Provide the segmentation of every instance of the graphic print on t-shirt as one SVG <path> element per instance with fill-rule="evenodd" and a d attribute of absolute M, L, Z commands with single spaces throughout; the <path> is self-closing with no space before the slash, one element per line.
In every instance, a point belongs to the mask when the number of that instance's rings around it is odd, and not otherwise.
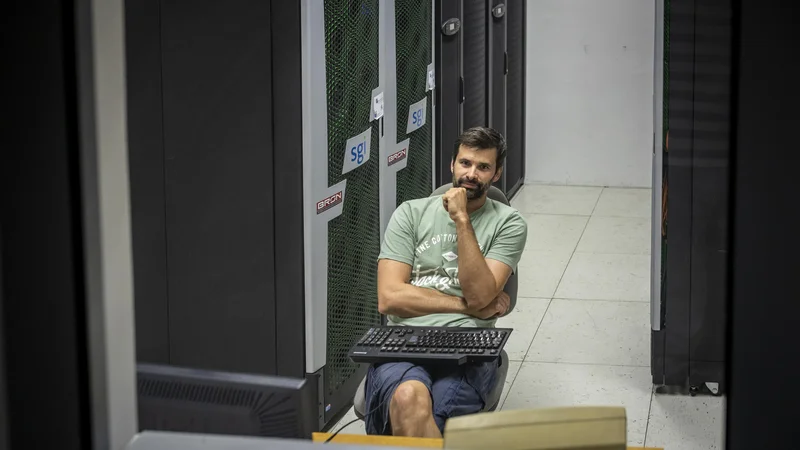
<path fill-rule="evenodd" d="M 426 270 L 421 270 L 422 265 L 417 265 L 412 272 L 412 277 L 411 284 L 418 287 L 434 288 L 440 291 L 445 292 L 453 286 L 459 286 L 460 284 L 457 276 L 458 272 L 458 268 L 451 268 L 446 272 L 443 267 L 438 267 Z"/>
<path fill-rule="evenodd" d="M 433 288 L 445 293 L 452 293 L 451 288 L 460 288 L 460 283 L 458 277 L 457 244 L 458 236 L 454 233 L 439 233 L 423 241 L 416 247 L 415 263 L 412 273 L 411 284 L 420 287 Z M 439 265 L 433 267 L 429 264 L 420 264 L 420 262 L 428 263 L 435 260 L 440 251 L 442 260 Z M 479 249 L 483 252 L 483 244 L 479 243 Z"/>

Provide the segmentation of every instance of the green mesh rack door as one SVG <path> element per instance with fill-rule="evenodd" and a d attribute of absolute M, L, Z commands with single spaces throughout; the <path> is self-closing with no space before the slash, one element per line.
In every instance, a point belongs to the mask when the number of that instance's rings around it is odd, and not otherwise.
<path fill-rule="evenodd" d="M 379 86 L 379 33 L 378 0 L 324 0 L 325 61 L 327 109 L 328 185 L 332 186 L 346 179 L 346 194 L 341 215 L 328 222 L 327 325 L 326 363 L 323 378 L 325 402 L 334 406 L 333 410 L 327 410 L 326 417 L 351 399 L 362 374 L 357 374 L 358 366 L 347 357 L 348 350 L 370 326 L 381 323 L 377 303 L 376 271 L 380 243 L 379 174 L 379 121 L 371 121 L 372 90 Z M 364 162 L 357 149 L 352 151 L 358 167 L 342 173 L 351 156 L 348 141 L 365 133 L 370 137 L 369 159 Z"/>
<path fill-rule="evenodd" d="M 396 114 L 397 132 L 396 141 L 401 142 L 408 138 L 407 163 L 405 168 L 397 172 L 396 206 L 407 200 L 429 196 L 433 187 L 433 158 L 432 154 L 433 130 L 432 99 L 433 91 L 427 88 L 428 73 L 432 62 L 432 0 L 397 0 L 394 5 L 395 9 L 396 62 Z"/>

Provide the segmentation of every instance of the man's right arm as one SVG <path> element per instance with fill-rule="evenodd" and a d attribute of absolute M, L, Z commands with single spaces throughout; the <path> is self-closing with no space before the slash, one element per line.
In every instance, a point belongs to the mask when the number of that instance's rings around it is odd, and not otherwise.
<path fill-rule="evenodd" d="M 417 317 L 429 314 L 440 313 L 469 313 L 466 302 L 463 298 L 448 295 L 434 289 L 417 287 L 409 283 L 411 272 L 411 266 L 401 262 L 388 259 L 381 259 L 378 264 L 378 306 L 380 314 L 387 314 L 405 318 Z"/>

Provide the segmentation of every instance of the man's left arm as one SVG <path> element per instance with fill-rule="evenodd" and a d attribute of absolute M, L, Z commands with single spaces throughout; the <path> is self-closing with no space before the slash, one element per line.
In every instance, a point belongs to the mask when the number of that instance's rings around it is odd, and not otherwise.
<path fill-rule="evenodd" d="M 469 307 L 475 309 L 481 309 L 490 304 L 495 297 L 502 291 L 510 275 L 517 265 L 522 254 L 527 237 L 527 225 L 523 218 L 518 213 L 514 213 L 503 225 L 485 258 L 480 249 L 475 233 L 468 216 L 459 218 L 455 220 L 458 236 L 459 271 L 458 276 L 464 297 Z"/>

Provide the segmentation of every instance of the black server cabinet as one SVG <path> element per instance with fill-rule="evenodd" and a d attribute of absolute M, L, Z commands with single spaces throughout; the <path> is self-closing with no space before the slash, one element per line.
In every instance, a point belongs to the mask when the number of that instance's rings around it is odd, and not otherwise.
<path fill-rule="evenodd" d="M 462 58 L 463 56 L 462 74 L 464 90 L 463 107 L 463 121 L 461 131 L 478 126 L 489 126 L 489 67 L 489 26 L 486 0 L 462 0 L 463 27 L 461 32 L 463 43 Z"/>
<path fill-rule="evenodd" d="M 486 29 L 488 56 L 486 63 L 487 69 L 487 122 L 488 126 L 500 132 L 503 136 L 507 135 L 506 123 L 507 119 L 507 94 L 506 81 L 507 67 L 506 63 L 507 59 L 506 37 L 507 33 L 507 21 L 506 6 L 502 0 L 490 0 L 486 6 L 487 31 Z M 504 171 L 501 177 L 496 184 L 503 192 L 507 192 L 507 175 Z"/>
<path fill-rule="evenodd" d="M 499 0 L 467 0 L 453 1 L 437 0 L 437 21 L 443 29 L 436 43 L 437 94 L 437 161 L 440 165 L 438 183 L 444 183 L 450 179 L 450 165 L 454 142 L 460 132 L 474 126 L 489 126 L 501 132 L 508 140 L 507 166 L 497 185 L 510 197 L 520 188 L 524 174 L 524 140 L 525 8 L 523 1 L 503 2 Z M 446 28 L 453 23 L 458 23 L 458 30 L 451 35 Z M 454 96 L 456 85 L 460 90 Z"/>
<path fill-rule="evenodd" d="M 246 1 L 235 3 L 146 0 L 126 2 L 126 37 L 129 149 L 136 318 L 137 360 L 207 369 L 303 377 L 304 373 L 302 194 L 302 161 L 289 151 L 274 151 L 294 148 L 302 140 L 300 106 L 296 99 L 300 92 L 300 7 L 287 2 Z M 281 71 L 273 71 L 274 62 L 281 61 Z M 236 27 L 218 26 L 222 23 L 236 23 Z"/>
<path fill-rule="evenodd" d="M 728 246 L 728 164 L 730 159 L 732 44 L 731 4 L 729 0 L 672 0 L 665 5 L 665 43 L 664 96 L 665 108 L 663 168 L 662 264 L 659 323 L 652 336 L 652 372 L 654 384 L 660 385 L 689 387 L 693 390 L 709 388 L 714 393 L 724 393 L 726 269 Z"/>
<path fill-rule="evenodd" d="M 452 180 L 451 165 L 455 141 L 463 128 L 464 81 L 461 68 L 462 64 L 462 6 L 461 1 L 435 0 L 435 23 L 436 30 L 434 43 L 436 84 L 435 95 L 435 157 L 436 185 L 439 186 Z"/>
<path fill-rule="evenodd" d="M 525 114 L 526 90 L 525 68 L 526 62 L 526 21 L 527 13 L 525 0 L 507 0 L 505 4 L 507 9 L 506 16 L 506 59 L 505 63 L 506 79 L 506 110 L 505 133 L 508 150 L 504 171 L 505 185 L 505 191 L 508 197 L 512 197 L 523 184 L 525 162 L 526 122 Z"/>
<path fill-rule="evenodd" d="M 55 448 L 70 450 L 91 448 L 94 428 L 92 395 L 96 395 L 90 376 L 89 314 L 95 312 L 88 298 L 95 279 L 90 269 L 97 260 L 91 246 L 97 208 L 91 201 L 92 180 L 84 174 L 93 170 L 85 161 L 96 155 L 94 138 L 97 127 L 95 109 L 105 96 L 94 94 L 92 61 L 96 61 L 90 21 L 84 19 L 93 12 L 91 3 L 18 1 L 6 7 L 2 38 L 5 58 L 15 63 L 4 64 L 3 103 L 3 149 L 0 164 L 0 351 L 0 450 Z"/>
<path fill-rule="evenodd" d="M 733 139 L 731 177 L 731 240 L 728 345 L 728 388 L 726 392 L 724 421 L 726 450 L 743 450 L 767 448 L 793 448 L 797 446 L 797 406 L 800 402 L 795 365 L 797 357 L 797 319 L 800 314 L 797 291 L 799 242 L 796 238 L 800 223 L 800 216 L 796 212 L 798 201 L 796 156 L 792 154 L 797 147 L 797 133 L 800 117 L 797 105 L 800 100 L 800 66 L 786 63 L 785 55 L 797 54 L 797 13 L 785 2 L 774 0 L 740 0 L 735 2 L 734 53 Z"/>
<path fill-rule="evenodd" d="M 347 407 L 367 368 L 349 361 L 347 350 L 369 327 L 379 323 L 375 274 L 380 242 L 380 164 L 388 159 L 382 144 L 384 121 L 370 118 L 374 93 L 382 88 L 381 1 L 337 0 L 295 2 L 246 0 L 231 4 L 209 1 L 147 0 L 126 2 L 127 35 L 129 147 L 138 360 L 196 368 L 306 378 L 318 402 L 321 429 Z M 414 130 L 415 150 L 426 153 L 405 173 L 403 196 L 415 195 L 414 189 L 431 190 L 429 129 Z M 429 96 L 424 89 L 430 54 L 407 53 L 416 59 L 415 74 L 408 80 L 407 99 Z M 420 15 L 400 31 L 404 43 L 414 41 L 413 34 L 430 34 L 430 13 Z M 418 178 L 428 186 L 413 186 Z"/>
<path fill-rule="evenodd" d="M 276 371 L 275 336 L 274 252 L 275 191 L 264 171 L 272 165 L 274 146 L 265 147 L 263 143 L 272 141 L 272 109 L 270 28 L 261 26 L 270 20 L 269 3 L 257 1 L 232 3 L 186 0 L 162 2 L 161 16 L 165 191 L 169 292 L 171 361 L 178 365 L 215 367 L 244 372 L 268 373 Z M 237 27 L 227 29 L 217 26 L 221 17 L 236 21 Z M 267 343 L 256 353 L 259 343 Z"/>

